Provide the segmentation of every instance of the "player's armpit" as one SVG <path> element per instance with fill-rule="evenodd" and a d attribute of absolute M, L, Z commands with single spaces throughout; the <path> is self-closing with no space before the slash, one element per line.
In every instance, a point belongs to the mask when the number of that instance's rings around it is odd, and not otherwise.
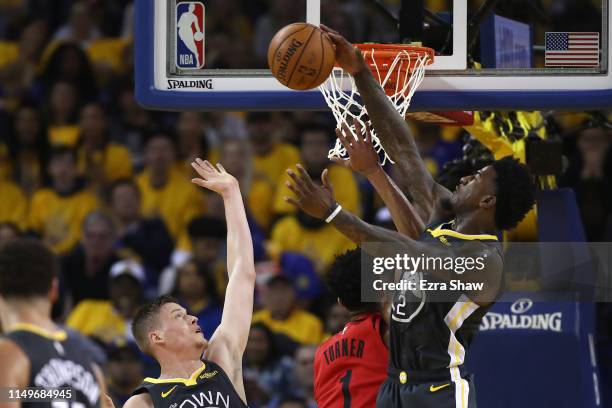
<path fill-rule="evenodd" d="M 143 393 L 141 394 L 135 395 L 129 398 L 123 406 L 123 408 L 153 408 L 154 406 L 152 399 L 148 393 Z"/>
<path fill-rule="evenodd" d="M 18 387 L 20 388 L 29 386 L 30 363 L 28 358 L 21 349 L 15 343 L 8 339 L 0 339 L 0 361 L 2 361 L 2 369 L 0 369 L 0 387 Z M 21 406 L 20 402 L 12 403 L 0 401 L 0 408 L 17 408 Z"/>

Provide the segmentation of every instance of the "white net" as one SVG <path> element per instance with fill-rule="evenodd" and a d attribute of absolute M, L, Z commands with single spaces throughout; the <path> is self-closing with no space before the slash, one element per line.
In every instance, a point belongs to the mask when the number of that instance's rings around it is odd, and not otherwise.
<path fill-rule="evenodd" d="M 375 77 L 380 83 L 401 116 L 405 117 L 413 95 L 423 80 L 425 73 L 425 66 L 432 62 L 428 53 L 411 53 L 405 50 L 400 50 L 390 65 L 380 66 L 376 59 L 376 49 L 362 49 L 366 61 L 372 68 Z M 372 134 L 372 141 L 377 152 L 385 154 L 381 164 L 385 165 L 386 161 L 393 162 L 386 153 L 369 120 L 366 108 L 363 104 L 353 78 L 349 75 L 344 75 L 344 71 L 340 68 L 335 68 L 326 82 L 319 87 L 337 122 L 339 130 L 343 123 L 347 124 L 353 137 L 357 138 L 354 121 L 360 122 L 362 132 L 365 132 L 365 124 L 368 123 Z M 335 146 L 329 151 L 328 157 L 348 158 L 347 153 L 340 141 L 336 140 Z"/>

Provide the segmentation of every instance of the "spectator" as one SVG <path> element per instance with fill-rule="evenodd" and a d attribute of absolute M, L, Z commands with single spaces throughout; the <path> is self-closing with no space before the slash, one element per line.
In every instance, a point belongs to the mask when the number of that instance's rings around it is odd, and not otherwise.
<path fill-rule="evenodd" d="M 220 153 L 220 161 L 229 173 L 233 175 L 239 182 L 243 193 L 246 199 L 246 204 L 247 216 L 253 220 L 260 229 L 267 230 L 271 222 L 272 214 L 273 184 L 253 171 L 250 147 L 249 143 L 243 140 L 235 139 L 228 139 L 221 144 Z M 257 245 L 257 235 L 252 233 L 254 240 L 254 245 Z"/>
<path fill-rule="evenodd" d="M 152 136 L 146 144 L 145 157 L 146 167 L 136 180 L 142 195 L 142 207 L 143 215 L 148 218 L 158 216 L 162 218 L 175 242 L 182 238 L 182 248 L 189 246 L 186 234 L 186 227 L 193 218 L 204 213 L 205 208 L 204 197 L 183 175 L 174 169 L 175 153 L 173 142 L 167 135 L 159 133 Z"/>
<path fill-rule="evenodd" d="M 62 259 L 62 270 L 65 288 L 70 296 L 73 304 L 77 304 L 84 299 L 100 299 L 105 300 L 109 299 L 108 280 L 111 268 L 119 259 L 113 248 L 116 234 L 115 226 L 110 216 L 103 212 L 95 211 L 88 215 L 83 224 L 83 237 L 80 245 L 76 247 L 73 251 Z"/>
<path fill-rule="evenodd" d="M 275 275 L 268 281 L 262 297 L 263 309 L 255 313 L 252 320 L 254 323 L 261 322 L 265 324 L 276 333 L 287 337 L 290 341 L 301 344 L 318 344 L 322 338 L 322 323 L 317 317 L 306 311 L 301 309 L 296 306 L 296 293 L 291 280 L 283 275 Z"/>
<path fill-rule="evenodd" d="M 326 314 L 325 323 L 325 339 L 326 339 L 337 333 L 341 332 L 344 328 L 345 324 L 349 321 L 350 317 L 348 310 L 343 306 L 337 302 L 334 302 L 328 309 Z"/>
<path fill-rule="evenodd" d="M 606 220 L 612 213 L 612 191 L 610 187 L 612 180 L 612 147 L 610 131 L 599 127 L 585 129 L 578 135 L 577 144 L 578 151 L 570 159 L 570 163 L 561 183 L 574 188 L 586 234 L 588 241 L 603 241 L 605 236 Z"/>
<path fill-rule="evenodd" d="M 48 130 L 49 140 L 52 145 L 62 145 L 73 146 L 77 144 L 79 129 L 77 125 L 78 115 L 81 103 L 81 96 L 80 92 L 72 82 L 62 80 L 54 83 L 51 87 L 47 104 L 46 113 L 48 120 Z"/>
<path fill-rule="evenodd" d="M 179 265 L 191 258 L 198 264 L 206 266 L 211 272 L 217 283 L 217 294 L 220 298 L 224 295 L 227 282 L 227 278 L 224 249 L 227 232 L 225 221 L 216 217 L 204 216 L 200 216 L 193 219 L 189 224 L 187 229 L 191 251 L 175 251 L 173 258 L 173 265 Z M 160 278 L 159 291 L 162 294 L 168 294 L 173 290 L 177 279 L 177 268 L 173 266 L 166 269 Z"/>
<path fill-rule="evenodd" d="M 87 46 L 92 41 L 101 37 L 101 34 L 99 30 L 95 25 L 91 17 L 91 11 L 86 1 L 78 1 L 73 4 L 71 8 L 68 23 L 60 27 L 56 32 L 53 38 L 55 40 L 67 40 L 79 43 L 83 46 Z"/>
<path fill-rule="evenodd" d="M 282 399 L 281 399 L 278 404 L 278 408 L 309 408 L 309 406 L 304 398 L 296 397 L 286 397 Z"/>
<path fill-rule="evenodd" d="M 321 220 L 316 219 L 303 212 L 299 211 L 296 215 L 288 215 L 277 222 L 272 230 L 270 243 L 267 248 L 270 255 L 275 258 L 285 251 L 299 252 L 306 256 L 315 266 L 318 273 L 322 274 L 331 263 L 335 256 L 348 250 L 355 248 L 354 244 L 330 225 Z"/>
<path fill-rule="evenodd" d="M 117 141 L 125 146 L 129 149 L 135 169 L 142 169 L 142 154 L 144 137 L 152 125 L 152 118 L 150 112 L 146 110 L 135 101 L 134 94 L 134 84 L 132 79 L 124 78 L 118 81 L 117 88 L 112 97 L 116 104 L 117 111 L 115 111 L 113 117 L 114 133 L 118 136 Z"/>
<path fill-rule="evenodd" d="M 284 178 L 286 170 L 300 161 L 299 150 L 291 145 L 275 139 L 273 135 L 275 130 L 272 124 L 272 115 L 268 112 L 250 112 L 247 117 L 248 129 L 250 139 L 253 153 L 253 168 L 255 172 L 262 175 L 275 186 Z"/>
<path fill-rule="evenodd" d="M 7 242 L 12 240 L 21 236 L 22 234 L 19 228 L 15 224 L 8 222 L 0 222 L 0 246 Z"/>
<path fill-rule="evenodd" d="M 360 197 L 356 182 L 352 172 L 346 168 L 330 163 L 327 157 L 330 148 L 330 144 L 333 139 L 330 127 L 316 124 L 303 126 L 300 133 L 300 155 L 301 163 L 313 180 L 320 180 L 322 171 L 327 167 L 329 180 L 334 189 L 336 199 L 346 210 L 355 214 L 360 214 Z M 295 207 L 285 201 L 283 197 L 294 197 L 294 195 L 284 183 L 290 178 L 285 174 L 277 191 L 274 204 L 274 211 L 278 214 L 295 213 Z M 291 167 L 293 171 L 297 171 L 295 167 Z"/>
<path fill-rule="evenodd" d="M 39 92 L 47 92 L 53 84 L 59 81 L 65 81 L 77 85 L 81 95 L 84 101 L 92 101 L 96 99 L 98 95 L 97 83 L 93 68 L 88 56 L 78 44 L 69 42 L 65 42 L 57 45 L 49 57 L 39 82 Z"/>
<path fill-rule="evenodd" d="M 291 390 L 293 369 L 293 360 L 288 356 L 282 356 L 277 348 L 275 335 L 264 323 L 254 323 L 251 327 L 245 351 L 243 373 L 247 398 L 251 406 L 265 406 L 272 397 L 283 397 L 289 395 Z"/>
<path fill-rule="evenodd" d="M 12 177 L 29 197 L 32 193 L 50 182 L 47 171 L 50 148 L 46 126 L 41 113 L 33 103 L 23 103 L 16 112 L 12 130 L 7 141 L 9 155 L 11 160 Z"/>
<path fill-rule="evenodd" d="M 115 245 L 123 255 L 140 258 L 145 269 L 155 275 L 155 282 L 157 277 L 169 263 L 173 248 L 173 241 L 164 223 L 159 217 L 143 218 L 141 212 L 141 196 L 140 191 L 136 183 L 128 178 L 115 182 L 110 189 L 110 207 L 118 223 L 117 241 Z"/>
<path fill-rule="evenodd" d="M 119 407 L 123 406 L 132 393 L 142 381 L 143 377 L 143 367 L 140 358 L 141 356 L 139 351 L 135 345 L 129 343 L 122 346 L 112 347 L 108 354 L 108 359 L 105 372 L 106 372 L 108 381 L 108 394 L 113 401 L 115 406 Z"/>
<path fill-rule="evenodd" d="M 0 223 L 10 223 L 14 225 L 18 228 L 23 228 L 27 226 L 28 201 L 22 190 L 12 182 L 0 180 Z"/>
<path fill-rule="evenodd" d="M 293 401 L 297 398 L 301 399 L 305 402 L 305 406 L 309 408 L 316 408 L 317 406 L 314 396 L 314 359 L 316 350 L 316 346 L 312 345 L 305 345 L 298 348 L 295 353 L 295 357 L 294 374 L 295 382 L 292 388 L 292 393 Z M 287 404 L 287 400 L 283 403 L 281 399 L 276 399 L 269 404 L 270 408 L 282 407 L 281 403 Z M 295 401 L 291 403 L 294 404 L 289 407 L 298 406 Z"/>
<path fill-rule="evenodd" d="M 194 111 L 185 111 L 180 113 L 176 128 L 178 137 L 178 156 L 177 169 L 184 174 L 185 179 L 191 179 L 194 173 L 191 163 L 197 158 L 207 159 L 209 155 L 209 141 L 205 132 L 205 122 L 204 124 L 202 113 Z"/>
<path fill-rule="evenodd" d="M 9 52 L 1 53 L 0 58 L 0 85 L 3 89 L 3 98 L 7 99 L 9 108 L 12 108 L 29 90 L 35 78 L 40 57 L 46 41 L 47 24 L 42 20 L 34 20 L 25 26 L 20 35 L 14 56 L 11 56 Z"/>
<path fill-rule="evenodd" d="M 295 354 L 295 375 L 297 384 L 296 394 L 300 396 L 306 400 L 308 407 L 316 407 L 316 403 L 314 399 L 314 359 L 316 350 L 315 346 L 310 345 L 306 346 L 303 346 L 298 349 Z"/>
<path fill-rule="evenodd" d="M 192 259 L 182 264 L 178 269 L 177 278 L 174 292 L 174 296 L 184 305 L 190 315 L 196 316 L 205 338 L 210 338 L 213 334 L 221 321 L 222 312 L 222 308 L 217 291 L 217 285 L 214 277 L 207 264 L 198 263 Z"/>
<path fill-rule="evenodd" d="M 73 149 L 65 147 L 57 147 L 52 150 L 49 161 L 49 172 L 51 179 L 51 187 L 39 190 L 33 195 L 30 206 L 29 228 L 38 233 L 47 244 L 57 253 L 64 254 L 71 250 L 80 239 L 82 223 L 86 216 L 98 206 L 97 198 L 84 187 L 83 183 L 77 178 L 76 155 Z"/>
<path fill-rule="evenodd" d="M 94 299 L 84 299 L 79 302 L 70 314 L 66 322 L 67 326 L 83 334 L 94 338 L 106 344 L 118 344 L 122 342 L 133 340 L 131 329 L 131 321 L 135 315 L 139 305 L 143 300 L 142 286 L 145 282 L 145 273 L 141 265 L 132 260 L 115 262 L 111 267 L 107 284 L 110 300 Z"/>
<path fill-rule="evenodd" d="M 130 152 L 124 147 L 110 141 L 108 118 L 102 106 L 97 103 L 90 103 L 81 110 L 80 121 L 80 135 L 78 143 L 79 169 L 87 178 L 92 185 L 100 189 L 104 186 L 121 178 L 132 177 L 132 166 Z"/>

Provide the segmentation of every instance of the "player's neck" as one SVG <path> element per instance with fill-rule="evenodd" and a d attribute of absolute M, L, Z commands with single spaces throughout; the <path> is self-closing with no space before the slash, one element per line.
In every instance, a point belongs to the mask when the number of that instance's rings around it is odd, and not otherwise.
<path fill-rule="evenodd" d="M 494 220 L 489 220 L 488 218 L 477 212 L 466 213 L 455 216 L 454 230 L 461 233 L 473 235 L 474 234 L 494 234 L 496 229 Z"/>
<path fill-rule="evenodd" d="M 5 331 L 11 330 L 12 328 L 21 324 L 32 325 L 50 331 L 54 331 L 59 330 L 50 318 L 51 308 L 51 303 L 45 298 L 39 299 L 28 299 L 20 300 L 14 299 L 4 300 L 4 307 L 0 308 L 0 320 Z"/>
<path fill-rule="evenodd" d="M 178 358 L 175 356 L 168 356 L 168 358 L 161 358 L 158 360 L 161 368 L 160 379 L 181 378 L 188 378 L 197 370 L 201 367 L 203 363 L 199 357 L 195 358 L 185 359 Z"/>

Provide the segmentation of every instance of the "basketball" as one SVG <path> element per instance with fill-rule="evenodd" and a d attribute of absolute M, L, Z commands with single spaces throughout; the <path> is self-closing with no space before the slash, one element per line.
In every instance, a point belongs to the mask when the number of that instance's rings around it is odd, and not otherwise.
<path fill-rule="evenodd" d="M 204 36 L 202 32 L 196 32 L 194 35 L 194 40 L 196 41 L 200 41 L 202 40 Z"/>
<path fill-rule="evenodd" d="M 295 23 L 286 26 L 276 33 L 270 43 L 268 51 L 268 63 L 274 77 L 286 87 L 296 90 L 306 90 L 314 88 L 323 83 L 329 76 L 335 64 L 335 51 L 334 46 L 328 35 L 319 28 L 311 24 L 305 23 Z"/>

